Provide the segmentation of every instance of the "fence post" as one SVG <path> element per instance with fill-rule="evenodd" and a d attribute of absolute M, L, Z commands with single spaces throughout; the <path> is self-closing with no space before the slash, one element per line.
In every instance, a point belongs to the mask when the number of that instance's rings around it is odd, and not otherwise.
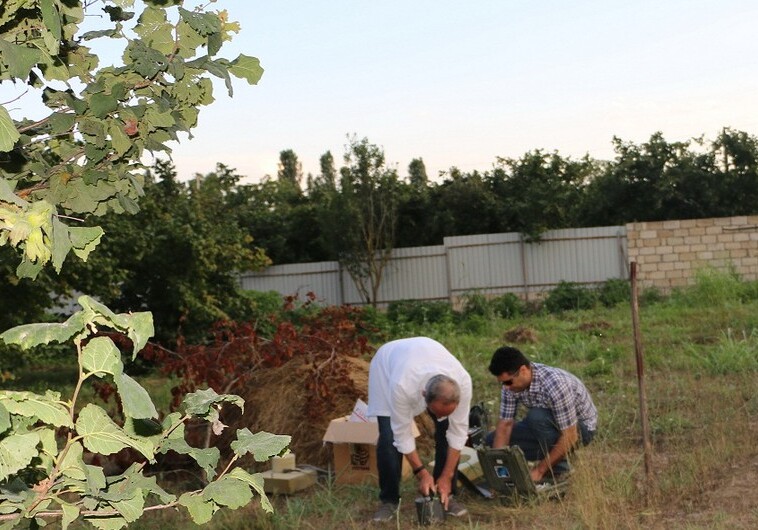
<path fill-rule="evenodd" d="M 652 448 L 651 437 L 648 414 L 644 368 L 644 354 L 640 332 L 639 311 L 637 291 L 637 264 L 635 260 L 630 263 L 632 320 L 636 362 L 638 383 L 640 414 L 642 430 L 645 473 L 646 479 L 649 487 L 652 480 L 653 473 L 652 462 Z"/>
<path fill-rule="evenodd" d="M 529 278 L 526 260 L 525 243 L 523 233 L 519 233 L 519 242 L 520 260 L 524 293 L 524 298 L 527 303 L 530 299 Z"/>

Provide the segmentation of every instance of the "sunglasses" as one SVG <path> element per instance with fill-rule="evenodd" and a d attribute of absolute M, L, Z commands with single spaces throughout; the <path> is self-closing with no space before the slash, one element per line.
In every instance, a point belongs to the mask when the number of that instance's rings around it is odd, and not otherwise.
<path fill-rule="evenodd" d="M 502 386 L 504 386 L 508 387 L 513 385 L 515 377 L 518 376 L 521 370 L 520 371 L 520 367 L 515 373 L 511 374 L 511 378 L 507 380 L 503 381 L 501 381 Z"/>

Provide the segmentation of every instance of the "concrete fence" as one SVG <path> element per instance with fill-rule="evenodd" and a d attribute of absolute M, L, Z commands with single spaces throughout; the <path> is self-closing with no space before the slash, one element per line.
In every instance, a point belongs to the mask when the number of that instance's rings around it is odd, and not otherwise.
<path fill-rule="evenodd" d="M 708 266 L 723 271 L 734 269 L 744 280 L 758 280 L 758 215 L 733 217 L 634 223 L 626 225 L 629 259 L 638 262 L 638 281 L 645 286 L 655 286 L 666 292 L 673 288 L 691 284 L 698 269 Z"/>

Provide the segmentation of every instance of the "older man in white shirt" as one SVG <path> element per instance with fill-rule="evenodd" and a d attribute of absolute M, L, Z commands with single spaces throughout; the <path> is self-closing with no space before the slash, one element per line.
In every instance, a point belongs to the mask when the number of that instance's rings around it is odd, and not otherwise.
<path fill-rule="evenodd" d="M 457 479 L 457 467 L 460 453 L 468 438 L 468 418 L 472 394 L 471 378 L 459 361 L 440 343 L 424 336 L 392 341 L 379 348 L 370 364 L 369 375 L 368 416 L 377 418 L 379 430 L 377 453 L 381 505 L 374 517 L 374 521 L 388 521 L 394 518 L 400 498 L 399 494 L 403 456 L 407 459 L 419 483 L 419 490 L 424 496 L 436 491 L 448 515 L 461 516 L 467 513 L 466 508 L 454 498 Z M 432 475 L 426 470 L 417 451 L 412 429 L 413 418 L 426 410 L 435 420 L 435 465 Z"/>

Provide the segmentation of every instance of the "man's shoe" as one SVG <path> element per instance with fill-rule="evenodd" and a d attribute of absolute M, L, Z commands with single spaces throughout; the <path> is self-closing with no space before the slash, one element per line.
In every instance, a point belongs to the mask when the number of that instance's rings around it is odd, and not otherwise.
<path fill-rule="evenodd" d="M 460 517 L 464 516 L 468 514 L 468 510 L 462 503 L 458 501 L 451 495 L 448 499 L 448 506 L 445 512 L 447 516 L 456 517 Z"/>
<path fill-rule="evenodd" d="M 391 521 L 395 519 L 397 513 L 398 505 L 391 503 L 382 503 L 381 505 L 374 515 L 372 519 L 375 522 L 387 522 Z"/>

